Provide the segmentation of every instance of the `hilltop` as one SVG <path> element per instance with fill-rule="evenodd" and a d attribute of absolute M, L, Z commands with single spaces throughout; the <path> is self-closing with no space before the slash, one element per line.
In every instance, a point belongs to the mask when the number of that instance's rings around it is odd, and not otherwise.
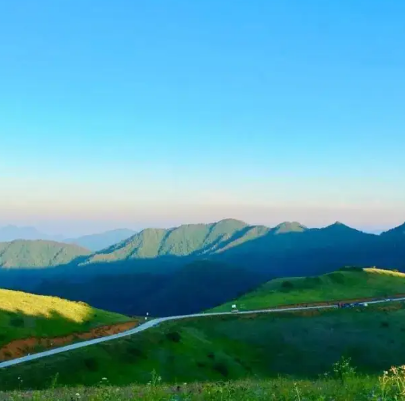
<path fill-rule="evenodd" d="M 146 229 L 124 241 L 92 256 L 87 261 L 87 263 L 98 262 L 109 262 L 128 259 L 143 258 L 156 258 L 164 256 L 175 256 L 179 257 L 192 256 L 201 256 L 215 252 L 220 248 L 232 240 L 239 238 L 244 235 L 246 230 L 249 226 L 244 222 L 232 219 L 226 219 L 216 223 L 206 224 L 194 224 L 184 225 L 170 229 Z"/>
<path fill-rule="evenodd" d="M 294 277 L 274 279 L 266 283 L 255 290 L 246 294 L 239 298 L 226 303 L 213 309 L 213 311 L 231 311 L 231 304 L 236 304 L 239 310 L 254 310 L 270 308 L 285 305 L 292 305 L 297 304 L 347 300 L 359 298 L 382 298 L 405 293 L 405 274 L 393 271 L 371 268 L 347 268 L 320 276 L 308 277 Z"/>
<path fill-rule="evenodd" d="M 80 263 L 89 266 L 96 264 L 115 264 L 128 271 L 147 271 L 151 268 L 156 273 L 178 268 L 191 261 L 206 258 L 243 267 L 253 272 L 265 273 L 271 276 L 286 276 L 293 275 L 302 270 L 305 275 L 334 270 L 345 264 L 368 265 L 381 263 L 385 267 L 396 267 L 398 260 L 404 265 L 404 259 L 397 257 L 398 250 L 393 253 L 386 253 L 387 241 L 380 241 L 378 236 L 356 230 L 338 222 L 327 227 L 319 229 L 310 229 L 297 222 L 285 222 L 273 228 L 262 226 L 252 226 L 236 219 L 226 219 L 216 223 L 184 225 L 170 229 L 146 229 L 124 241 L 90 256 Z M 150 261 L 149 267 L 145 267 Z"/>
<path fill-rule="evenodd" d="M 36 340 L 45 339 L 61 344 L 73 342 L 74 338 L 65 338 L 62 343 L 58 337 L 76 335 L 87 332 L 91 337 L 103 335 L 103 331 L 92 333 L 92 330 L 103 326 L 123 324 L 122 330 L 133 320 L 126 316 L 94 308 L 82 302 L 74 302 L 54 297 L 42 296 L 21 292 L 0 289 L 0 359 L 7 359 L 8 353 L 12 356 L 17 356 L 25 353 L 20 349 L 28 347 L 33 352 L 38 345 L 45 346 L 43 342 Z M 112 331 L 121 331 L 118 326 Z M 105 326 L 104 333 L 109 332 Z"/>
<path fill-rule="evenodd" d="M 79 257 L 91 254 L 89 250 L 75 245 L 65 244 L 52 241 L 38 240 L 15 240 L 15 241 L 0 243 L 0 268 L 34 268 L 56 266 L 66 264 Z"/>

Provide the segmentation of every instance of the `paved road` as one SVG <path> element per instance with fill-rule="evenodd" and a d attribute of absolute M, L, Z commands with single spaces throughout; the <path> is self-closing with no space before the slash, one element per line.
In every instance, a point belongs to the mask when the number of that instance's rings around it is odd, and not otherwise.
<path fill-rule="evenodd" d="M 274 313 L 286 311 L 295 311 L 317 309 L 328 309 L 337 308 L 337 305 L 326 305 L 324 306 L 300 307 L 291 308 L 269 309 L 249 311 L 231 312 L 204 313 L 157 318 L 149 321 L 133 329 L 117 334 L 77 343 L 57 348 L 27 356 L 0 363 L 0 369 L 30 361 L 46 357 L 60 353 L 89 346 L 91 345 L 126 337 L 141 332 L 158 325 L 163 322 L 171 320 L 178 320 L 187 318 L 202 317 L 226 315 L 232 315 L 266 313 Z M 371 304 L 399 301 L 404 301 L 405 297 L 403 298 L 386 299 L 367 302 L 364 303 Z"/>

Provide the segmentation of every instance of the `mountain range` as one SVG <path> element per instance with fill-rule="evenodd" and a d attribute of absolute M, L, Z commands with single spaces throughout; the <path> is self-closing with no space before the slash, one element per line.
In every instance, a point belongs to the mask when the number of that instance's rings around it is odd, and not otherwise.
<path fill-rule="evenodd" d="M 94 252 L 98 251 L 113 245 L 136 234 L 136 231 L 128 229 L 117 229 L 95 234 L 87 235 L 74 238 L 67 238 L 62 235 L 49 235 L 42 232 L 33 227 L 20 227 L 12 225 L 8 225 L 0 228 L 0 242 L 9 242 L 17 240 L 42 240 L 55 241 L 73 244 L 86 248 Z"/>
<path fill-rule="evenodd" d="M 212 224 L 191 224 L 169 229 L 146 229 L 130 237 L 96 252 L 70 244 L 53 243 L 41 241 L 17 241 L 0 245 L 0 287 L 29 291 L 39 294 L 61 296 L 68 299 L 85 301 L 97 307 L 128 314 L 144 314 L 146 309 L 156 315 L 161 315 L 197 312 L 238 296 L 260 284 L 277 277 L 286 277 L 316 275 L 331 272 L 344 266 L 374 266 L 405 271 L 405 224 L 379 235 L 365 233 L 338 222 L 324 228 L 308 228 L 296 222 L 285 222 L 275 227 L 253 226 L 234 219 L 226 219 Z"/>

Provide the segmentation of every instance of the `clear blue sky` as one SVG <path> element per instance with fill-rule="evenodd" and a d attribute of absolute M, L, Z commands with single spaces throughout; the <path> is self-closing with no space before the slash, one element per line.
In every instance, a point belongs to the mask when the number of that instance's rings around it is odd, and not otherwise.
<path fill-rule="evenodd" d="M 256 223 L 275 224 L 283 220 L 298 220 L 310 226 L 324 225 L 339 219 L 355 226 L 377 228 L 405 221 L 405 2 L 398 0 L 288 0 L 284 1 L 172 0 L 112 0 L 13 0 L 0 3 L 0 223 L 33 224 L 54 232 L 85 232 L 119 226 L 160 226 L 233 217 Z"/>

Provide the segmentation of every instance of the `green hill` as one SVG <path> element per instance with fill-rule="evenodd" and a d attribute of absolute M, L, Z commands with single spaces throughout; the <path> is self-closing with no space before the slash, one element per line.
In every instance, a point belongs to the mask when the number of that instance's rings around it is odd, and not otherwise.
<path fill-rule="evenodd" d="M 155 258 L 163 256 L 176 256 L 180 257 L 193 255 L 197 254 L 202 255 L 213 252 L 234 237 L 242 236 L 248 226 L 246 223 L 232 219 L 227 219 L 216 223 L 208 224 L 196 224 L 184 225 L 171 229 L 146 229 L 128 239 L 92 256 L 88 259 L 87 263 L 95 262 L 112 261 L 140 258 Z"/>
<path fill-rule="evenodd" d="M 256 310 L 292 304 L 343 300 L 350 299 L 376 297 L 384 297 L 397 294 L 405 294 L 405 274 L 393 271 L 371 268 L 363 269 L 345 269 L 324 275 L 312 277 L 284 278 L 271 280 L 254 291 L 250 292 L 235 300 L 226 303 L 213 309 L 213 311 L 230 311 L 232 304 L 236 304 L 239 310 Z"/>
<path fill-rule="evenodd" d="M 86 304 L 69 301 L 55 297 L 43 296 L 20 292 L 0 289 L 0 347 L 12 341 L 19 339 L 25 339 L 31 337 L 51 337 L 67 335 L 73 333 L 86 331 L 99 326 L 130 321 L 129 317 L 93 308 Z"/>
<path fill-rule="evenodd" d="M 76 245 L 59 243 L 57 242 L 41 240 L 14 240 L 16 241 L 0 243 L 0 268 L 34 268 L 56 266 L 66 264 L 78 257 L 88 255 L 92 252 L 88 250 L 80 247 Z"/>
<path fill-rule="evenodd" d="M 228 380 L 251 378 L 259 379 L 288 375 L 295 379 L 312 378 L 331 370 L 332 364 L 344 356 L 351 357 L 359 373 L 376 374 L 394 365 L 403 364 L 405 308 L 403 304 L 397 303 L 395 307 L 370 306 L 367 310 L 359 309 L 276 313 L 272 314 L 215 316 L 163 323 L 156 327 L 133 336 L 80 349 L 5 369 L 0 372 L 0 378 L 3 388 L 47 388 L 58 373 L 58 385 L 97 385 L 104 376 L 109 383 L 122 386 L 134 383 L 146 383 L 151 380 L 153 371 L 165 382 L 174 383 Z M 23 378 L 24 382 L 20 384 L 18 377 Z"/>

